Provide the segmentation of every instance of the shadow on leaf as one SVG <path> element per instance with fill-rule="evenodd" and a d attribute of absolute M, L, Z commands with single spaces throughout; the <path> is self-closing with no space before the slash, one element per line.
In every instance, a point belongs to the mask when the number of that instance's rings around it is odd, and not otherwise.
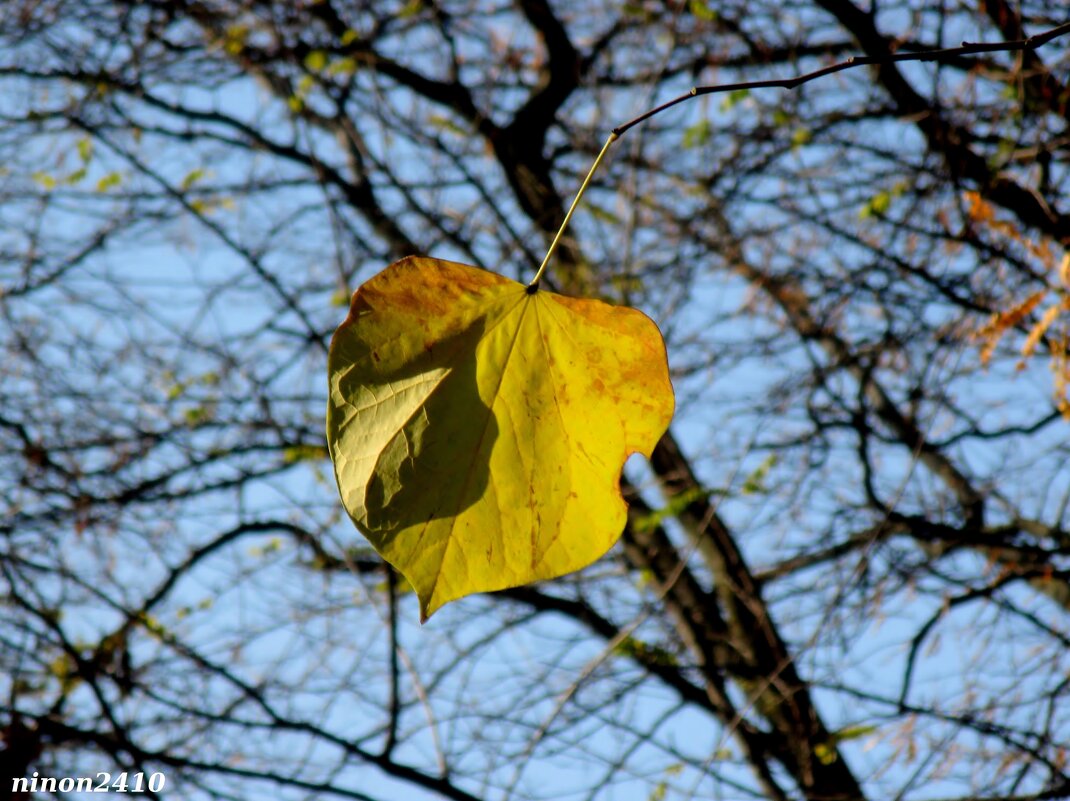
<path fill-rule="evenodd" d="M 481 317 L 466 328 L 437 342 L 424 343 L 418 353 L 402 354 L 396 359 L 383 358 L 374 380 L 383 386 L 419 386 L 403 395 L 412 411 L 380 451 L 364 492 L 366 517 L 358 523 L 369 533 L 374 533 L 380 547 L 385 547 L 396 534 L 412 527 L 420 527 L 435 519 L 454 517 L 474 504 L 485 493 L 488 484 L 490 453 L 500 431 L 491 409 L 480 399 L 477 381 L 476 347 L 483 334 L 484 322 Z M 367 421 L 356 419 L 353 424 L 377 425 L 379 419 L 373 414 Z M 354 381 L 367 381 L 367 375 L 353 376 Z M 429 376 L 426 384 L 419 382 L 420 376 Z M 340 387 L 346 391 L 346 378 Z"/>

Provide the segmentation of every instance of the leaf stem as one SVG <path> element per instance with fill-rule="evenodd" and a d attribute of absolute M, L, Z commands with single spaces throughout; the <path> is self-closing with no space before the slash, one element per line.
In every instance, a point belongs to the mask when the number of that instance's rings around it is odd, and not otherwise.
<path fill-rule="evenodd" d="M 578 190 L 576 195 L 563 220 L 537 272 L 527 288 L 528 294 L 534 294 L 538 289 L 540 280 L 573 214 L 593 175 L 599 166 L 612 143 L 618 138 L 617 132 L 611 132 Z"/>

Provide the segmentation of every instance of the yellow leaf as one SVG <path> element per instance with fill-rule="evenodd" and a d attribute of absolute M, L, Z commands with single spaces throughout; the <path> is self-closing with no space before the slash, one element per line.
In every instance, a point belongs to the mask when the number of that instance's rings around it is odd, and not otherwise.
<path fill-rule="evenodd" d="M 791 140 L 792 148 L 795 149 L 808 143 L 812 140 L 813 136 L 811 131 L 805 128 L 798 128 L 792 133 Z"/>
<path fill-rule="evenodd" d="M 671 419 L 674 403 L 662 337 L 652 321 L 636 310 L 539 291 L 530 294 L 524 285 L 470 266 L 428 258 L 411 257 L 396 263 L 363 285 L 353 297 L 349 316 L 333 336 L 329 358 L 328 443 L 343 504 L 358 528 L 417 591 L 423 621 L 445 603 L 471 593 L 496 590 L 558 576 L 591 564 L 612 546 L 624 528 L 627 507 L 620 494 L 619 477 L 625 458 L 634 451 L 649 455 Z"/>
<path fill-rule="evenodd" d="M 42 171 L 37 171 L 31 174 L 31 179 L 47 190 L 55 189 L 58 184 L 56 178 Z"/>
<path fill-rule="evenodd" d="M 838 730 L 832 734 L 832 739 L 834 743 L 844 742 L 861 738 L 878 731 L 878 727 L 874 725 L 857 725 L 848 727 Z"/>
<path fill-rule="evenodd" d="M 284 449 L 283 454 L 284 463 L 290 464 L 321 459 L 327 456 L 326 450 L 322 446 L 312 445 L 298 445 Z"/>
<path fill-rule="evenodd" d="M 718 12 L 710 8 L 707 0 L 690 0 L 689 5 L 689 9 L 694 16 L 699 19 L 705 21 L 715 21 L 718 17 Z"/>
<path fill-rule="evenodd" d="M 305 67 L 312 72 L 318 72 L 324 69 L 327 63 L 327 55 L 325 51 L 319 50 L 312 50 L 306 56 L 304 60 Z"/>
<path fill-rule="evenodd" d="M 65 654 L 61 654 L 51 661 L 47 667 L 51 675 L 59 679 L 62 686 L 66 692 L 77 683 L 77 665 L 73 658 Z"/>
<path fill-rule="evenodd" d="M 231 55 L 239 55 L 244 48 L 247 39 L 251 29 L 247 25 L 237 24 L 233 24 L 226 29 L 224 36 L 224 48 L 227 53 Z"/>
<path fill-rule="evenodd" d="M 817 743 L 814 747 L 814 753 L 822 765 L 830 765 L 837 761 L 838 757 L 835 747 L 826 743 Z"/>
<path fill-rule="evenodd" d="M 120 184 L 122 180 L 121 174 L 113 171 L 108 173 L 99 179 L 96 186 L 96 190 L 99 192 L 104 192 L 111 188 Z"/>
<path fill-rule="evenodd" d="M 648 533 L 653 531 L 667 519 L 683 512 L 689 505 L 697 500 L 704 499 L 714 491 L 700 486 L 688 489 L 670 498 L 664 507 L 633 519 L 633 530 L 642 533 Z"/>
<path fill-rule="evenodd" d="M 197 167 L 187 173 L 180 183 L 179 187 L 181 191 L 186 191 L 205 178 L 211 175 L 211 172 L 202 167 Z"/>
<path fill-rule="evenodd" d="M 326 71 L 329 76 L 348 75 L 356 72 L 358 66 L 356 60 L 351 57 L 343 57 L 333 61 L 328 65 Z"/>
<path fill-rule="evenodd" d="M 659 646 L 651 645 L 631 636 L 625 638 L 614 647 L 613 651 L 618 655 L 634 659 L 645 664 L 672 665 L 677 665 L 678 661 L 673 653 Z"/>

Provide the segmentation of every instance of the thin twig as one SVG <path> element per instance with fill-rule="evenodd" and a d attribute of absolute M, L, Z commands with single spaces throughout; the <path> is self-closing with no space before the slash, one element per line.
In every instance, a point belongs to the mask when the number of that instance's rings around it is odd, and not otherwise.
<path fill-rule="evenodd" d="M 538 290 L 539 281 L 595 171 L 603 159 L 610 145 L 630 129 L 664 111 L 695 97 L 712 94 L 766 88 L 792 89 L 819 78 L 855 67 L 913 61 L 941 61 L 968 54 L 1002 52 L 1032 51 L 1058 37 L 1070 32 L 1070 21 L 1045 32 L 1023 39 L 997 43 L 978 43 L 964 42 L 960 47 L 905 53 L 890 53 L 880 56 L 856 56 L 802 75 L 780 79 L 772 79 L 693 87 L 688 92 L 647 111 L 613 130 L 581 185 L 561 225 L 558 230 L 536 275 L 528 286 L 527 291 L 532 294 Z"/>
<path fill-rule="evenodd" d="M 845 70 L 860 66 L 913 61 L 940 61 L 967 54 L 1007 51 L 1011 52 L 1033 50 L 1060 36 L 1070 32 L 1070 21 L 1043 33 L 1023 39 L 999 43 L 976 43 L 964 42 L 960 47 L 905 53 L 892 53 L 882 56 L 853 56 L 841 62 L 807 73 L 788 78 L 760 80 L 691 88 L 688 92 L 662 104 L 613 129 L 613 133 L 619 137 L 632 127 L 674 106 L 692 98 L 711 94 L 765 88 L 777 88 L 792 89 L 816 79 Z"/>

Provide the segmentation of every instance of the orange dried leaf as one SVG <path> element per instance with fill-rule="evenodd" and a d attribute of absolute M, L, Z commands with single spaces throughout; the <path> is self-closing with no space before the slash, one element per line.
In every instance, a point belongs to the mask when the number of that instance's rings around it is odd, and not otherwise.
<path fill-rule="evenodd" d="M 963 196 L 967 206 L 967 213 L 972 221 L 990 223 L 995 217 L 993 207 L 986 201 L 981 196 L 977 191 L 965 191 Z"/>
<path fill-rule="evenodd" d="M 1040 340 L 1055 322 L 1060 313 L 1070 308 L 1070 297 L 1048 308 L 1037 323 L 1031 328 L 1021 350 L 1021 356 L 1025 359 L 1032 355 Z"/>
<path fill-rule="evenodd" d="M 996 347 L 1004 334 L 1007 330 L 1020 324 L 1043 300 L 1047 293 L 1045 288 L 1034 293 L 1007 311 L 995 313 L 988 322 L 976 332 L 975 338 L 984 342 L 980 352 L 980 360 L 983 365 L 987 365 Z"/>

